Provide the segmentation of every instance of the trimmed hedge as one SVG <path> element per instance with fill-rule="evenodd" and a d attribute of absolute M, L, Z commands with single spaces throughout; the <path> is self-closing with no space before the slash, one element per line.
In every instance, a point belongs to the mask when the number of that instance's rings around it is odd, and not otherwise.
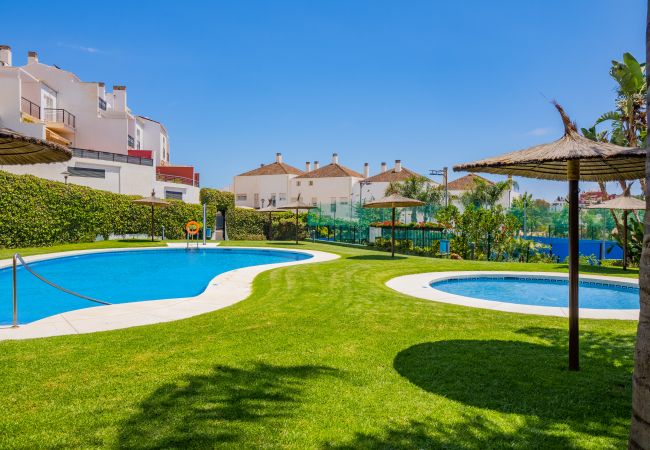
<path fill-rule="evenodd" d="M 200 192 L 200 202 L 215 207 L 219 211 L 226 211 L 231 209 L 235 207 L 234 194 L 230 192 L 217 190 L 210 188 L 202 188 Z"/>
<path fill-rule="evenodd" d="M 92 241 L 99 235 L 105 238 L 112 234 L 150 234 L 150 207 L 134 204 L 132 200 L 139 197 L 112 193 L 80 186 L 51 181 L 28 175 L 15 175 L 0 171 L 0 246 L 7 247 L 47 246 L 55 244 Z M 170 239 L 179 239 L 184 237 L 184 227 L 188 220 L 202 221 L 202 206 L 171 200 L 168 208 L 155 208 L 155 232 L 159 235 L 164 224 L 166 237 Z M 208 223 L 214 223 L 215 208 L 211 206 L 208 210 Z"/>

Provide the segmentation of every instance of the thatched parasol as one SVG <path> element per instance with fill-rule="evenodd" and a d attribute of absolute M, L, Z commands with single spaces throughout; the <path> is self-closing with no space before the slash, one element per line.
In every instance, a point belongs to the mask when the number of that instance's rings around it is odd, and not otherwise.
<path fill-rule="evenodd" d="M 588 206 L 587 209 L 598 209 L 623 210 L 623 269 L 627 271 L 628 253 L 628 213 L 632 210 L 645 210 L 645 202 L 634 197 L 627 196 L 623 195 L 606 201 Z"/>
<path fill-rule="evenodd" d="M 269 222 L 268 239 L 271 240 L 272 232 L 272 213 L 277 212 L 286 212 L 285 210 L 281 209 L 278 208 L 272 205 L 264 208 L 257 209 L 256 212 L 263 213 L 268 213 L 269 215 Z"/>
<path fill-rule="evenodd" d="M 394 258 L 395 248 L 395 222 L 396 208 L 401 207 L 407 207 L 420 206 L 426 204 L 423 202 L 418 200 L 405 197 L 394 194 L 375 201 L 370 202 L 363 205 L 364 208 L 392 208 L 391 244 L 391 257 Z"/>
<path fill-rule="evenodd" d="M 35 138 L 26 136 L 6 128 L 0 128 L 0 165 L 27 165 L 32 164 L 62 162 L 70 160 L 72 156 L 71 150 L 58 144 Z"/>
<path fill-rule="evenodd" d="M 154 207 L 165 207 L 169 205 L 169 202 L 159 198 L 155 197 L 155 190 L 152 190 L 151 196 L 133 200 L 133 202 L 138 204 L 151 206 L 151 237 L 152 243 L 154 240 Z"/>
<path fill-rule="evenodd" d="M 317 207 L 310 205 L 303 202 L 298 198 L 296 201 L 286 204 L 282 206 L 278 207 L 278 209 L 283 210 L 295 210 L 295 229 L 296 245 L 299 241 L 299 210 L 307 210 L 312 209 Z"/>
<path fill-rule="evenodd" d="M 595 142 L 581 136 L 560 105 L 554 102 L 564 124 L 565 131 L 563 137 L 554 142 L 469 163 L 455 166 L 454 171 L 482 172 L 554 180 L 568 180 L 569 184 L 569 370 L 579 370 L 579 299 L 578 295 L 579 273 L 578 265 L 579 255 L 579 181 L 606 181 L 643 178 L 645 174 L 645 150 L 622 147 L 604 142 Z"/>

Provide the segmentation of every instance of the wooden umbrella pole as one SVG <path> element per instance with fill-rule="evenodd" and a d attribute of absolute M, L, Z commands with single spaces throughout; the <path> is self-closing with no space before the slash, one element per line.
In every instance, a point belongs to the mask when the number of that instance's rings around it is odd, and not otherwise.
<path fill-rule="evenodd" d="M 395 221 L 396 209 L 394 206 L 392 209 L 392 218 L 391 239 L 391 257 L 394 258 L 395 250 Z"/>
<path fill-rule="evenodd" d="M 272 212 L 269 212 L 269 225 L 268 240 L 271 240 L 272 238 Z"/>
<path fill-rule="evenodd" d="M 299 233 L 298 228 L 299 224 L 298 226 L 299 221 L 298 216 L 298 209 L 296 209 L 296 223 L 295 221 L 296 227 L 296 244 L 298 244 L 299 243 L 298 234 Z"/>
<path fill-rule="evenodd" d="M 151 210 L 151 237 L 152 243 L 154 240 L 154 207 L 152 203 Z"/>
<path fill-rule="evenodd" d="M 628 260 L 628 210 L 624 210 L 623 213 L 623 270 L 627 270 Z"/>
<path fill-rule="evenodd" d="M 579 188 L 580 162 L 576 160 L 567 161 L 567 174 L 569 182 L 569 370 L 575 371 L 579 370 Z"/>

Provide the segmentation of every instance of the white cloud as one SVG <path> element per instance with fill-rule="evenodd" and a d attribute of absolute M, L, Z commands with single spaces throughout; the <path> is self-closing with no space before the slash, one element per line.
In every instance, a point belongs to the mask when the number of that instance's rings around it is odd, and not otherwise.
<path fill-rule="evenodd" d="M 534 128 L 526 133 L 526 135 L 531 136 L 537 136 L 535 137 L 545 136 L 549 134 L 553 131 L 551 128 Z"/>
<path fill-rule="evenodd" d="M 84 52 L 92 54 L 106 54 L 110 53 L 110 52 L 94 47 L 84 46 L 76 44 L 68 44 L 59 42 L 57 45 L 60 47 L 63 47 L 81 51 Z"/>

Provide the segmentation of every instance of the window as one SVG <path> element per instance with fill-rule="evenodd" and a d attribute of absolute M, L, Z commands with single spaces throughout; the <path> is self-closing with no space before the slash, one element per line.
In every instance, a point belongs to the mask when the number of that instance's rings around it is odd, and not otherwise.
<path fill-rule="evenodd" d="M 313 181 L 309 181 L 309 186 L 313 186 L 314 184 L 314 182 Z"/>
<path fill-rule="evenodd" d="M 299 181 L 297 181 L 296 184 L 296 186 L 299 186 L 297 187 L 301 186 L 301 182 Z"/>
<path fill-rule="evenodd" d="M 334 197 L 330 199 L 330 211 L 333 213 L 337 212 L 336 211 L 336 198 Z"/>
<path fill-rule="evenodd" d="M 348 205 L 349 201 L 347 197 L 342 197 L 339 199 L 339 203 L 342 205 Z"/>
<path fill-rule="evenodd" d="M 279 196 L 279 201 L 281 202 L 285 202 L 286 200 L 286 193 L 280 193 Z"/>
<path fill-rule="evenodd" d="M 107 109 L 107 104 L 105 100 L 101 98 L 98 98 L 98 105 L 100 109 L 105 110 Z"/>
<path fill-rule="evenodd" d="M 311 200 L 311 205 L 313 206 L 317 206 L 318 202 L 317 197 L 312 197 Z"/>
<path fill-rule="evenodd" d="M 134 148 L 132 147 L 136 146 L 133 144 L 135 144 L 133 136 L 129 135 L 128 134 L 127 141 L 128 147 Z"/>
<path fill-rule="evenodd" d="M 68 167 L 67 169 L 71 177 L 72 176 L 80 177 L 99 178 L 105 178 L 105 170 L 101 169 L 88 168 L 76 167 Z"/>
<path fill-rule="evenodd" d="M 237 194 L 236 196 L 236 200 L 239 201 L 246 201 L 247 199 L 247 194 Z"/>
<path fill-rule="evenodd" d="M 183 198 L 183 192 L 179 191 L 174 191 L 166 190 L 165 193 L 165 199 L 182 200 Z"/>
<path fill-rule="evenodd" d="M 136 149 L 138 149 L 138 150 L 142 148 L 141 146 L 142 136 L 142 131 L 138 126 L 136 129 Z"/>

